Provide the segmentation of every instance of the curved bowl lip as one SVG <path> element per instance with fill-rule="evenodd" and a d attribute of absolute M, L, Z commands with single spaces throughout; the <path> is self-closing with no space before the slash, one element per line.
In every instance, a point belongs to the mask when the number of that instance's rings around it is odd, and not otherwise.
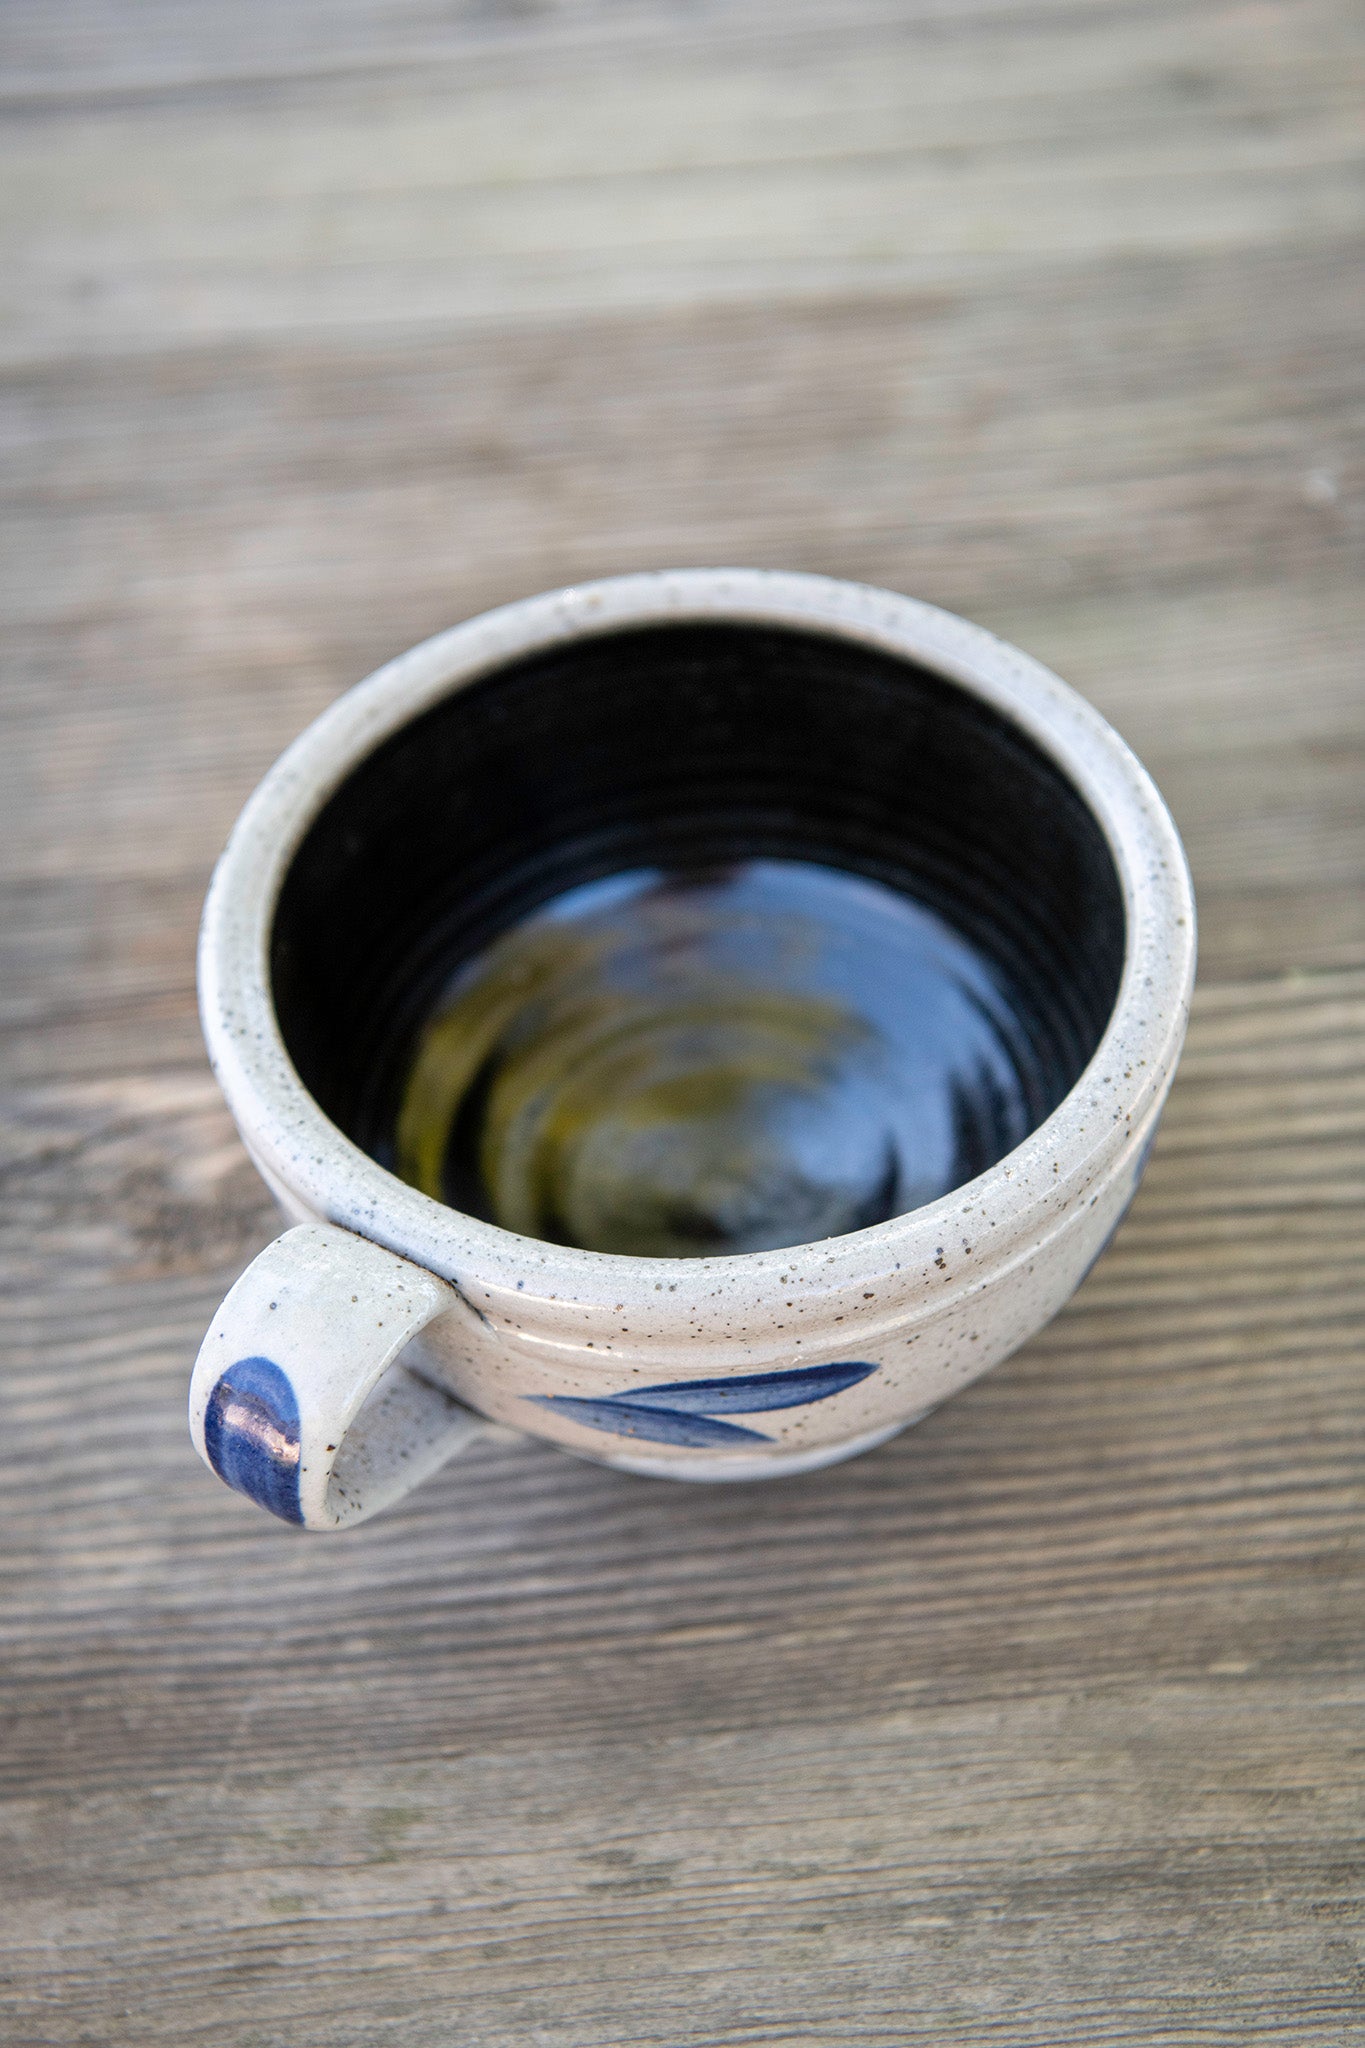
<path fill-rule="evenodd" d="M 435 635 L 384 665 L 335 701 L 281 755 L 245 805 L 216 868 L 204 908 L 199 947 L 200 1009 L 211 1065 L 256 1164 L 315 1213 L 383 1244 L 495 1303 L 513 1299 L 519 1319 L 535 1307 L 561 1320 L 567 1305 L 659 1307 L 662 1290 L 672 1312 L 716 1293 L 762 1296 L 800 1269 L 825 1297 L 857 1289 L 872 1276 L 922 1288 L 955 1221 L 969 1213 L 989 1243 L 934 1303 L 940 1309 L 1049 1237 L 1060 1214 L 1107 1179 L 1150 1127 L 1165 1095 L 1183 1039 L 1195 966 L 1195 911 L 1188 867 L 1175 826 L 1149 774 L 1098 712 L 1042 664 L 963 618 L 905 595 L 812 574 L 740 568 L 642 572 L 581 584 L 512 602 Z M 701 1258 L 651 1258 L 602 1253 L 528 1239 L 440 1204 L 383 1169 L 332 1123 L 304 1086 L 285 1048 L 270 993 L 269 944 L 279 887 L 303 836 L 335 789 L 378 744 L 457 688 L 546 646 L 638 626 L 700 621 L 754 623 L 826 634 L 913 659 L 976 695 L 1028 733 L 1069 777 L 1102 826 L 1121 882 L 1127 927 L 1124 967 L 1110 1020 L 1092 1059 L 1061 1105 L 1013 1153 L 940 1200 L 857 1232 L 785 1249 Z"/>

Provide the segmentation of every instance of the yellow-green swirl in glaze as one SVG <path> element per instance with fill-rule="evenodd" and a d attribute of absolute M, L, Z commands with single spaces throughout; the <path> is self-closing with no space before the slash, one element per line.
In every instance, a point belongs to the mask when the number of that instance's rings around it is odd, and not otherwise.
<path fill-rule="evenodd" d="M 863 1227 L 942 1192 L 961 1175 L 963 1095 L 984 1088 L 993 1112 L 1020 1096 L 992 984 L 977 955 L 933 914 L 882 886 L 804 862 L 767 861 L 691 878 L 639 872 L 575 890 L 498 940 L 458 974 L 419 1036 L 394 1131 L 397 1171 L 418 1189 L 525 1235 L 606 1252 L 669 1256 L 775 1248 Z"/>

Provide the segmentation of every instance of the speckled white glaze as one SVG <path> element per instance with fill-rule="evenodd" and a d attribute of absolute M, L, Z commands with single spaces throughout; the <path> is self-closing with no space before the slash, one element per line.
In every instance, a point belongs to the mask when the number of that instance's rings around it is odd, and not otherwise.
<path fill-rule="evenodd" d="M 213 878 L 199 948 L 202 1021 L 216 1074 L 250 1153 L 288 1218 L 330 1224 L 400 1255 L 454 1289 L 399 1364 L 357 1358 L 355 1379 L 371 1386 L 411 1365 L 483 1416 L 631 1471 L 704 1479 L 764 1477 L 827 1463 L 879 1442 L 1008 1355 L 1059 1310 L 1103 1247 L 1131 1199 L 1183 1043 L 1195 961 L 1194 905 L 1187 866 L 1173 822 L 1146 771 L 1096 711 L 1038 662 L 961 619 L 902 595 L 807 575 L 719 569 L 634 575 L 529 598 L 446 631 L 386 665 L 332 706 L 284 754 L 248 802 Z M 1095 813 L 1114 856 L 1126 906 L 1127 944 L 1119 995 L 1098 1050 L 1062 1105 L 1004 1161 L 934 1204 L 841 1237 L 783 1251 L 686 1260 L 617 1257 L 522 1238 L 439 1204 L 383 1170 L 334 1127 L 304 1088 L 287 1055 L 273 1009 L 266 961 L 274 907 L 289 860 L 324 802 L 366 753 L 435 701 L 511 659 L 562 641 L 644 622 L 741 620 L 831 633 L 924 663 L 1003 712 L 1058 762 Z M 653 1442 L 605 1431 L 545 1398 L 606 1399 L 653 1385 L 786 1372 L 843 1361 L 876 1368 L 830 1396 L 758 1414 L 759 1435 L 731 1450 Z M 197 1369 L 197 1442 L 215 1367 L 258 1329 L 228 1301 Z M 324 1527 L 374 1511 L 368 1502 L 340 1515 L 316 1510 L 293 1518 Z M 308 1314 L 326 1324 L 328 1310 L 328 1281 L 313 1283 Z M 338 1321 L 331 1339 L 357 1348 Z M 451 1421 L 450 1449 L 469 1433 Z"/>

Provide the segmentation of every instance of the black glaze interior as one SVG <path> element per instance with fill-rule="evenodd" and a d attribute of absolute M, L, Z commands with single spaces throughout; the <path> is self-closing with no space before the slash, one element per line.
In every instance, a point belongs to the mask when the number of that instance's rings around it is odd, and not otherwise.
<path fill-rule="evenodd" d="M 1041 1122 L 1071 1089 L 1098 1043 L 1116 998 L 1126 937 L 1118 874 L 1100 828 L 1069 780 L 1031 740 L 963 689 L 913 663 L 818 633 L 733 624 L 678 624 L 615 632 L 524 658 L 456 692 L 378 748 L 346 780 L 313 823 L 288 871 L 275 916 L 270 966 L 284 1042 L 304 1083 L 329 1117 L 381 1163 L 391 1166 L 398 1095 L 418 1031 L 457 966 L 562 890 L 644 866 L 693 871 L 756 858 L 818 861 L 894 886 L 944 917 L 987 958 L 1015 1019 L 1030 1128 Z M 963 1179 L 991 1161 L 964 1162 Z"/>

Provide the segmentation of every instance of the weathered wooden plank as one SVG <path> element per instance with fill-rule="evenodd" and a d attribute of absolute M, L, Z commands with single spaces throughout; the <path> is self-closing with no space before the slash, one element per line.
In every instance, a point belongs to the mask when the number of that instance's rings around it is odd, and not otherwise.
<path fill-rule="evenodd" d="M 198 1072 L 26 1093 L 7 1137 L 6 1464 L 7 1901 L 12 2038 L 371 2042 L 384 2018 L 412 2039 L 506 2042 L 805 2040 L 1349 2041 L 1356 2014 L 1347 1949 L 1358 1807 L 1359 1489 L 1365 982 L 1332 975 L 1204 994 L 1184 1075 L 1135 1214 L 1071 1311 L 1025 1353 L 873 1459 L 752 1495 L 650 1486 L 527 1447 L 472 1456 L 397 1517 L 332 1546 L 273 1533 L 191 1463 L 179 1415 L 187 1362 L 218 1285 L 271 1225 L 210 1084 Z"/>
<path fill-rule="evenodd" d="M 1048 2042 L 1339 2041 L 1357 2040 L 1349 1954 L 1353 1817 L 1340 1792 L 1359 1730 L 1331 1687 L 1303 1693 L 1304 1750 L 1288 1767 L 1276 1731 L 1274 1688 L 1225 1668 L 1198 1683 L 1034 1701 L 1004 1720 L 998 1708 L 890 1711 L 829 1731 L 781 1726 L 698 1742 L 641 1737 L 624 1703 L 610 1744 L 484 1753 L 418 1770 L 306 1768 L 295 1778 L 243 1779 L 231 1759 L 181 1800 L 100 1799 L 53 1829 L 31 1810 L 34 1878 L 15 1930 L 36 1946 L 59 1942 L 52 1973 L 66 2027 L 104 2023 L 114 1996 L 141 2039 L 373 2042 L 390 2030 L 412 2043 L 763 2043 Z M 1302 1856 L 1308 1815 L 1335 1864 Z M 347 1935 L 360 1915 L 371 1932 L 365 1953 Z"/>
<path fill-rule="evenodd" d="M 6 1739 L 13 2040 L 114 2038 L 369 2043 L 384 2019 L 414 2040 L 500 2042 L 1354 2040 L 1360 2016 L 1348 1950 L 1359 1817 L 1358 1587 L 1365 977 L 1217 988 L 1199 999 L 1187 1063 L 1136 1211 L 1071 1311 L 1016 1359 L 876 1457 L 753 1495 L 651 1486 L 528 1447 L 473 1455 L 387 1523 L 326 1546 L 271 1532 L 191 1464 L 175 1394 L 216 1286 L 270 1224 L 210 1083 L 197 1074 L 31 1092 L 7 1137 L 10 1237 L 42 1260 L 0 1322 L 10 1375 L 6 1667 L 19 1710 Z"/>
<path fill-rule="evenodd" d="M 774 10 L 727 36 L 714 9 L 707 34 L 659 44 L 502 41 L 491 64 L 431 56 L 383 76 L 244 80 L 234 92 L 188 84 L 127 103 L 33 103 L 4 139 L 0 229 L 12 253 L 0 283 L 0 333 L 8 360 L 236 334 L 497 317 L 838 291 L 873 283 L 930 288 L 1115 251 L 1209 251 L 1357 232 L 1360 197 L 1345 169 L 1361 151 L 1365 37 L 1358 12 L 1329 0 L 1271 0 L 1248 35 L 1236 11 L 1080 5 L 996 12 L 984 33 L 947 34 L 941 11 L 887 12 L 856 34 L 820 9 L 802 34 Z"/>
<path fill-rule="evenodd" d="M 169 1056 L 194 1056 L 188 979 L 193 902 L 239 801 L 293 731 L 374 660 L 485 602 L 615 566 L 724 557 L 821 567 L 883 579 L 981 616 L 1055 662 L 1129 734 L 1166 789 L 1189 841 L 1202 906 L 1205 971 L 1224 975 L 1365 958 L 1365 827 L 1357 794 L 1363 718 L 1357 481 L 1363 463 L 1353 250 L 1192 264 L 1123 266 L 929 304 L 910 298 L 504 332 L 495 350 L 465 338 L 121 361 L 92 378 L 64 367 L 9 379 L 6 512 L 11 628 L 0 840 L 12 876 L 13 1015 L 62 1030 L 74 996 L 67 960 L 97 1003 L 119 1003 L 118 983 L 176 1020 Z M 171 989 L 147 980 L 152 955 L 170 955 Z M 1013 376 L 982 371 L 998 354 Z"/>
<path fill-rule="evenodd" d="M 831 40 L 917 26 L 990 29 L 1003 17 L 1029 10 L 1015 0 L 927 0 L 844 0 L 833 19 L 826 0 L 689 0 L 685 7 L 648 0 L 550 0 L 535 6 L 520 0 L 301 0 L 284 10 L 265 0 L 241 0 L 230 21 L 198 0 L 146 0 L 133 15 L 113 15 L 101 0 L 65 0 L 59 9 L 35 0 L 12 0 L 5 17 L 5 72 L 16 101 L 62 96 L 112 97 L 214 83 L 221 86 L 429 65 L 434 61 L 551 63 L 573 47 L 609 54 L 624 42 L 661 48 L 665 58 L 689 43 L 715 49 L 765 36 L 770 43 L 794 32 Z"/>
<path fill-rule="evenodd" d="M 10 1362 L 7 1489 L 16 1535 L 0 1574 L 15 1605 L 10 1674 L 24 1677 L 30 1705 L 8 1748 L 20 1784 L 49 1776 L 54 1710 L 84 1752 L 81 1779 L 117 1785 L 144 1770 L 151 1724 L 160 1776 L 202 1771 L 227 1702 L 245 1689 L 270 1721 L 262 1755 L 311 1748 L 318 1728 L 280 1719 L 291 1696 L 325 1719 L 330 1753 L 429 1749 L 422 1704 L 439 1685 L 447 1733 L 541 1740 L 601 1705 L 598 1678 L 560 1672 L 543 1698 L 525 1674 L 553 1672 L 568 1643 L 639 1670 L 627 1682 L 642 1705 L 662 1682 L 669 1711 L 683 1711 L 694 1658 L 647 1679 L 643 1637 L 679 1627 L 722 1630 L 717 1671 L 728 1669 L 733 1634 L 768 1647 L 750 1671 L 730 1674 L 723 1724 L 773 1712 L 773 1657 L 794 1657 L 813 1690 L 786 1674 L 779 1718 L 863 1710 L 916 1640 L 936 1640 L 918 1685 L 939 1700 L 1000 1682 L 998 1629 L 1012 1634 L 1011 1692 L 1115 1681 L 1143 1628 L 1163 1676 L 1200 1671 L 1211 1601 L 1255 1607 L 1256 1625 L 1302 1630 L 1305 1599 L 1330 1668 L 1350 1639 L 1323 1623 L 1358 1561 L 1349 1544 L 1358 1448 L 1365 1138 L 1365 980 L 1332 975 L 1215 991 L 1200 1001 L 1189 1059 L 1135 1214 L 1073 1308 L 1018 1359 L 877 1458 L 750 1498 L 624 1480 L 534 1448 L 473 1454 L 378 1529 L 332 1546 L 274 1534 L 195 1466 L 182 1438 L 183 1375 L 218 1288 L 273 1224 L 208 1079 L 192 1073 L 37 1090 L 15 1098 L 5 1256 L 19 1289 L 0 1301 L 0 1339 Z M 364 1641 L 340 1691 L 324 1587 L 363 1612 Z M 410 1697 L 390 1730 L 355 1724 L 353 1685 Z M 149 1665 L 143 1630 L 127 1628 L 123 1601 L 178 1617 Z M 825 1669 L 823 1642 L 864 1638 L 848 1672 Z"/>

